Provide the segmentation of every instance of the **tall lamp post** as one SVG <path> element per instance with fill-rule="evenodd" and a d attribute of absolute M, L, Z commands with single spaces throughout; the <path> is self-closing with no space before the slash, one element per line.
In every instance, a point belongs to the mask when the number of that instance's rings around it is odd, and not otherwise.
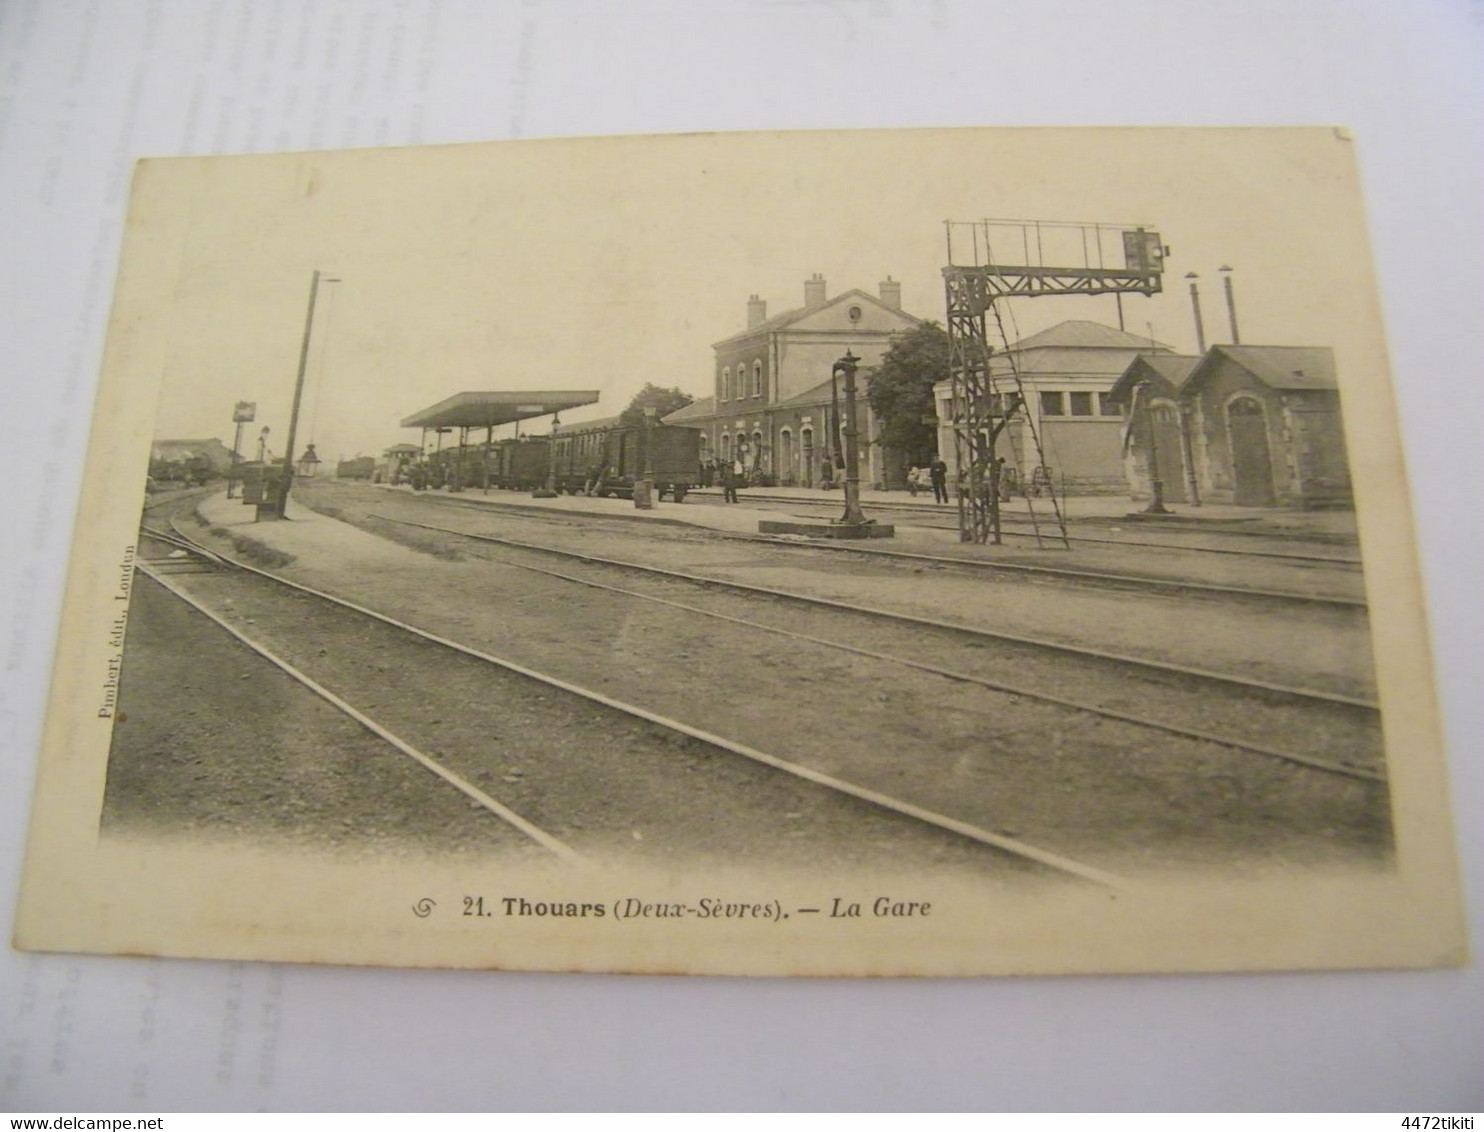
<path fill-rule="evenodd" d="M 860 359 L 849 351 L 835 363 L 834 373 L 839 374 L 843 380 L 845 423 L 843 431 L 845 452 L 845 509 L 838 523 L 855 527 L 862 527 L 868 522 L 861 511 L 859 496 L 859 458 L 855 377 Z"/>
<path fill-rule="evenodd" d="M 532 494 L 533 498 L 554 498 L 558 496 L 557 484 L 556 451 L 556 431 L 560 424 L 559 412 L 554 412 L 551 424 L 551 438 L 548 448 L 548 470 L 545 486 L 536 490 Z"/>
<path fill-rule="evenodd" d="M 313 273 L 294 395 L 283 463 L 282 480 L 277 503 L 278 518 L 286 518 L 286 508 L 294 471 L 294 448 L 311 341 L 317 296 L 321 283 L 339 283 L 340 279 L 323 276 L 320 270 L 315 269 Z"/>
<path fill-rule="evenodd" d="M 634 506 L 640 509 L 653 509 L 655 504 L 654 493 L 654 474 L 652 456 L 652 427 L 656 414 L 656 406 L 644 406 L 644 415 L 642 436 L 643 448 L 642 483 L 634 494 Z"/>

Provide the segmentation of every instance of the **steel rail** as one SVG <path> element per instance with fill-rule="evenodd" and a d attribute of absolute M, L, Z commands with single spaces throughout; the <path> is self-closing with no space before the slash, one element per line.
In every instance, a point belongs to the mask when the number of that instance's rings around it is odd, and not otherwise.
<path fill-rule="evenodd" d="M 1245 751 L 1338 775 L 1385 783 L 1386 775 L 1354 763 L 1324 759 L 1193 728 L 1184 727 L 1147 716 L 1112 709 L 1004 681 L 998 681 L 962 671 L 741 618 L 681 602 L 506 559 L 497 560 L 501 564 L 606 592 L 622 595 L 784 637 L 918 670 L 959 682 L 1022 697 L 1240 751 Z"/>
<path fill-rule="evenodd" d="M 193 608 L 278 669 L 339 710 L 364 728 L 421 765 L 557 857 L 572 864 L 586 864 L 586 859 L 574 849 L 453 772 L 357 709 L 284 659 L 250 638 L 139 560 L 135 565 L 147 577 Z M 203 548 L 204 556 L 233 565 L 239 565 L 214 555 Z"/>
<path fill-rule="evenodd" d="M 1098 588 L 1194 595 L 1209 594 L 1218 598 L 1270 602 L 1286 602 L 1304 606 L 1326 606 L 1349 610 L 1368 608 L 1366 600 L 1329 595 L 1310 595 L 1289 591 L 1257 589 L 1184 580 L 1082 570 L 884 549 L 822 539 L 806 539 L 759 535 L 706 528 L 719 538 L 780 548 L 831 551 L 870 557 L 908 561 L 1024 576 L 1043 576 Z M 498 509 L 547 520 L 569 518 L 572 514 L 547 508 L 480 498 L 476 500 L 437 500 L 439 506 L 454 506 L 476 511 Z M 648 520 L 686 526 L 685 520 L 666 518 Z"/>
<path fill-rule="evenodd" d="M 972 626 L 767 587 L 608 558 L 491 535 L 471 533 L 368 512 L 371 517 L 400 524 L 631 571 L 649 573 L 694 584 L 730 589 L 981 638 L 1006 642 L 1203 681 L 1300 700 L 1315 700 L 1372 712 L 1379 711 L 1379 705 L 1372 701 L 1314 689 L 1302 689 L 1203 669 Z"/>
<path fill-rule="evenodd" d="M 1090 583 L 1098 587 L 1195 595 L 1210 594 L 1221 598 L 1292 603 L 1309 606 L 1328 606 L 1346 609 L 1367 609 L 1366 599 L 1330 595 L 1309 595 L 1291 591 L 1267 590 L 1203 582 L 1015 563 L 864 547 L 827 540 L 812 540 L 806 543 L 777 536 L 732 534 L 724 532 L 725 537 L 775 546 L 800 547 L 922 562 L 1028 576 L 1044 576 L 1076 583 Z"/>
<path fill-rule="evenodd" d="M 1362 559 L 1338 556 L 1297 554 L 1293 552 L 1253 550 L 1229 547 L 1196 546 L 1179 543 L 1163 543 L 1140 540 L 1100 538 L 1082 535 L 1069 535 L 1069 541 L 1098 545 L 1184 551 L 1199 554 L 1218 554 L 1340 566 L 1361 567 Z M 952 512 L 932 510 L 926 505 L 883 503 L 878 501 L 871 504 L 873 510 L 909 514 L 919 511 L 930 517 L 954 518 Z M 794 499 L 788 497 L 749 495 L 755 501 L 837 510 L 839 505 L 828 500 Z M 1212 531 L 1200 533 L 1251 538 L 1260 537 L 1276 538 L 1280 536 L 1257 532 Z M 1003 531 L 1005 537 L 1035 538 L 1031 531 Z M 1002 522 L 1024 525 L 1030 520 L 1002 515 Z M 928 529 L 955 530 L 955 525 Z M 934 507 L 952 505 L 930 505 Z"/>
<path fill-rule="evenodd" d="M 846 795 L 961 836 L 1014 856 L 1095 884 L 1115 888 L 1132 887 L 1125 878 L 1041 848 L 824 773 L 605 694 L 538 671 L 431 632 L 337 596 L 281 577 L 225 555 L 221 558 L 227 564 L 290 589 L 322 599 L 502 669 L 675 732 Z M 195 542 L 176 528 L 177 534 L 191 542 Z"/>

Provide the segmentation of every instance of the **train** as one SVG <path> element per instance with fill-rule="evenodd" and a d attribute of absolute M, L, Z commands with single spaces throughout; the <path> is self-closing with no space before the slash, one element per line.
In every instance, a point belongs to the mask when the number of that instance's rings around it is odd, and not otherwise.
<path fill-rule="evenodd" d="M 344 479 L 359 479 L 370 480 L 376 468 L 376 461 L 371 456 L 359 456 L 354 458 L 338 460 L 335 478 Z"/>
<path fill-rule="evenodd" d="M 678 426 L 626 424 L 616 417 L 556 427 L 552 442 L 556 489 L 574 494 L 591 488 L 598 495 L 632 497 L 635 484 L 648 472 L 652 475 L 656 500 L 668 494 L 677 503 L 699 482 L 701 430 Z"/>
<path fill-rule="evenodd" d="M 627 425 L 615 417 L 557 427 L 552 437 L 509 438 L 490 444 L 446 447 L 425 457 L 430 486 L 489 487 L 533 492 L 551 482 L 559 493 L 579 494 L 591 489 L 596 495 L 632 497 L 635 483 L 644 477 L 647 454 L 657 499 L 666 495 L 678 502 L 700 481 L 700 430 L 666 425 Z"/>

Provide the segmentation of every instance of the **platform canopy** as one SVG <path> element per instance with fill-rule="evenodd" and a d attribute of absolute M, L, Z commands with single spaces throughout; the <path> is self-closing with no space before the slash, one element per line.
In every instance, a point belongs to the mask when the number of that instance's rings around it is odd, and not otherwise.
<path fill-rule="evenodd" d="M 401 421 L 402 427 L 431 429 L 440 428 L 487 428 L 598 403 L 599 391 L 537 391 L 461 392 L 414 413 Z"/>

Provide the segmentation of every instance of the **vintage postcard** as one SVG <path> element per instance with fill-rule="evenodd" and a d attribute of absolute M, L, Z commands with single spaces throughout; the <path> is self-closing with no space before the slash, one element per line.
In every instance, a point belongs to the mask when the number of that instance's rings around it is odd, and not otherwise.
<path fill-rule="evenodd" d="M 489 969 L 797 975 L 947 975 L 1456 965 L 1465 950 L 1423 601 L 1352 139 L 1339 129 L 919 131 L 664 136 L 149 161 L 137 168 L 72 562 L 15 937 L 26 949 Z"/>

